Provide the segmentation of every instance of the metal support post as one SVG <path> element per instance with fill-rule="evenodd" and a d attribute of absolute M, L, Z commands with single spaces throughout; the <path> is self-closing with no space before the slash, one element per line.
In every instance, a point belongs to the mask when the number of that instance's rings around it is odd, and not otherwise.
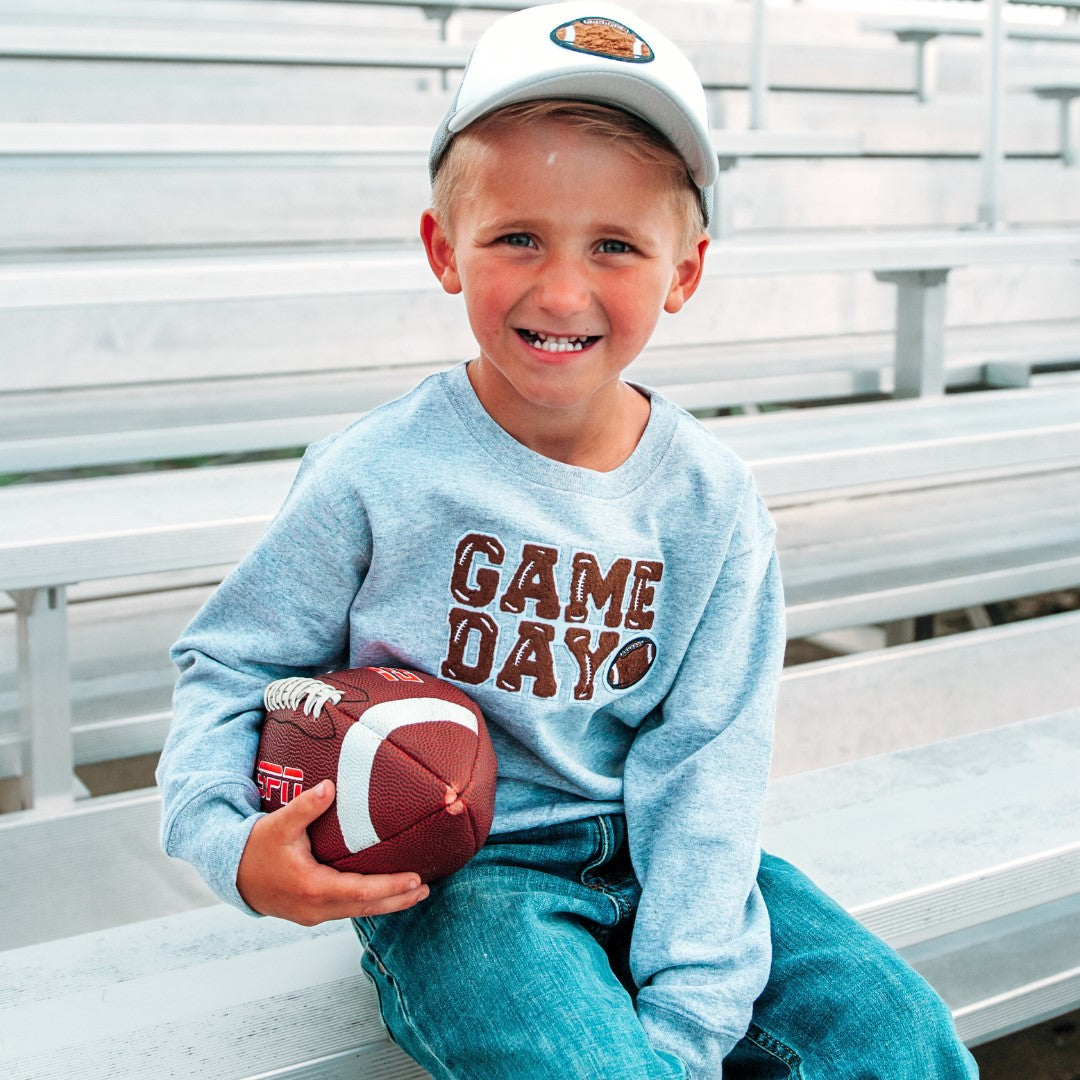
<path fill-rule="evenodd" d="M 422 6 L 421 10 L 427 19 L 439 22 L 440 41 L 444 42 L 448 42 L 448 22 L 455 9 L 439 6 Z"/>
<path fill-rule="evenodd" d="M 984 72 L 986 108 L 984 145 L 982 150 L 980 201 L 978 209 L 978 223 L 988 228 L 999 228 L 1004 225 L 1005 211 L 1001 189 L 1003 160 L 1002 135 L 1003 75 L 1003 0 L 987 0 L 989 12 L 984 34 L 985 54 Z"/>
<path fill-rule="evenodd" d="M 764 129 L 766 125 L 765 110 L 765 100 L 767 89 L 766 46 L 766 0 L 753 0 L 753 16 L 751 42 L 750 73 L 750 128 L 754 130 Z"/>
<path fill-rule="evenodd" d="M 917 100 L 921 103 L 928 103 L 936 87 L 938 63 L 938 54 L 936 44 L 936 34 L 923 33 L 908 35 L 903 39 L 913 41 L 916 45 L 916 86 Z"/>
<path fill-rule="evenodd" d="M 731 237 L 733 230 L 733 213 L 731 193 L 730 175 L 739 160 L 734 157 L 718 156 L 719 171 L 713 187 L 713 205 L 709 231 L 710 235 L 715 238 Z"/>
<path fill-rule="evenodd" d="M 1067 93 L 1058 97 L 1059 113 L 1059 146 L 1063 162 L 1066 166 L 1073 167 L 1077 165 L 1080 158 L 1073 143 L 1070 110 L 1076 93 Z"/>
<path fill-rule="evenodd" d="M 66 613 L 66 591 L 62 586 L 12 590 L 16 610 L 20 722 L 23 738 L 22 800 L 27 807 L 52 810 L 66 808 L 74 802 L 75 789 L 70 682 Z"/>
<path fill-rule="evenodd" d="M 425 6 L 420 9 L 426 17 L 439 23 L 439 33 L 440 41 L 444 44 L 452 40 L 448 29 L 449 20 L 455 9 L 442 7 Z M 441 86 L 444 91 L 449 90 L 449 72 L 445 68 L 440 71 Z M 453 37 L 453 41 L 461 41 L 460 29 Z"/>
<path fill-rule="evenodd" d="M 899 398 L 943 395 L 945 388 L 945 286 L 949 270 L 882 272 L 874 274 L 880 281 L 897 284 L 894 368 L 894 396 Z"/>

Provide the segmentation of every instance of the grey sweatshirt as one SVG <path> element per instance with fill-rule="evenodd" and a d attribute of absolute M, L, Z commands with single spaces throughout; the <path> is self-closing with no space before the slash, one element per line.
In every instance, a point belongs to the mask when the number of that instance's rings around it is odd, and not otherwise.
<path fill-rule="evenodd" d="M 654 392 L 647 429 L 626 463 L 604 474 L 538 456 L 508 435 L 484 411 L 461 364 L 309 449 L 288 497 L 263 538 L 207 602 L 172 649 L 179 670 L 172 727 L 157 774 L 164 798 L 163 847 L 193 864 L 219 897 L 249 912 L 236 888 L 237 865 L 260 806 L 254 771 L 263 689 L 273 679 L 372 664 L 415 668 L 457 682 L 484 711 L 500 764 L 493 835 L 615 812 L 625 815 L 633 864 L 643 889 L 630 951 L 640 1016 L 653 1045 L 682 1057 L 695 1077 L 720 1076 L 720 1060 L 744 1033 L 770 967 L 768 917 L 757 888 L 758 828 L 768 772 L 777 679 L 784 643 L 782 596 L 771 522 L 745 466 L 687 414 Z"/>

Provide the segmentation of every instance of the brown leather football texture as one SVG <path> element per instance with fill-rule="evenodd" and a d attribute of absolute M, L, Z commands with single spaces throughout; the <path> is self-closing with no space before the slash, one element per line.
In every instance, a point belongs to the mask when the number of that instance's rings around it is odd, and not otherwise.
<path fill-rule="evenodd" d="M 497 760 L 479 708 L 455 685 L 426 674 L 402 668 L 370 667 L 338 671 L 315 678 L 288 678 L 269 684 L 264 695 L 266 713 L 258 750 L 256 773 L 263 811 L 273 811 L 326 778 L 336 783 L 336 797 L 330 808 L 308 828 L 315 859 L 339 870 L 366 873 L 417 872 L 425 883 L 454 873 L 479 851 L 492 827 Z"/>

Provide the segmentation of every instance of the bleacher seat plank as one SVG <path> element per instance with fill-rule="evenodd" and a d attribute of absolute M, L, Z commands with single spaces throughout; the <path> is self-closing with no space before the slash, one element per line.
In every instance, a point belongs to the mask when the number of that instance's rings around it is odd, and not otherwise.
<path fill-rule="evenodd" d="M 785 578 L 788 636 L 797 637 L 1070 588 L 1080 579 L 1080 518 L 1074 510 L 1080 503 L 1080 470 L 1068 470 L 967 482 L 812 504 L 776 508 L 781 567 Z"/>
<path fill-rule="evenodd" d="M 1075 657 L 1080 639 L 1080 612 L 1063 614 L 845 657 L 785 668 L 781 676 L 773 766 L 773 779 L 1061 711 L 1078 700 Z M 156 790 L 93 798 L 57 815 L 31 811 L 0 816 L 0 875 L 5 881 L 5 909 L 12 915 L 0 927 L 0 950 L 204 906 L 213 900 L 186 864 L 166 858 L 158 848 L 160 801 Z M 168 671 L 162 687 L 166 702 L 174 671 Z M 169 718 L 166 712 L 156 748 L 160 748 Z M 921 703 L 916 715 L 910 707 L 914 699 Z M 39 902 L 47 890 L 50 904 Z"/>
<path fill-rule="evenodd" d="M 438 287 L 421 252 L 373 252 L 357 247 L 314 252 L 268 251 L 203 252 L 192 255 L 50 259 L 15 258 L 0 262 L 0 309 L 246 298 L 417 289 L 434 292 Z M 995 232 L 953 230 L 839 231 L 806 236 L 764 234 L 723 241 L 705 264 L 708 278 L 869 271 L 885 273 L 945 270 L 963 266 L 1080 261 L 1080 229 L 1032 229 Z"/>
<path fill-rule="evenodd" d="M 383 124 L 373 125 L 204 124 L 0 123 L 0 155 L 7 157 L 117 157 L 172 156 L 185 158 L 203 156 L 246 157 L 250 155 L 352 155 L 370 158 L 403 155 L 410 167 L 425 166 L 433 130 L 428 126 Z M 799 131 L 714 129 L 710 134 L 719 157 L 788 157 L 851 156 L 860 153 L 862 142 L 860 133 Z"/>
<path fill-rule="evenodd" d="M 762 831 L 763 847 L 798 864 L 861 921 L 897 948 L 1080 893 L 1080 842 L 1074 824 L 1080 817 L 1080 710 L 1073 710 L 779 779 L 771 786 Z"/>
<path fill-rule="evenodd" d="M 236 560 L 257 539 L 287 492 L 298 463 L 288 461 L 229 466 L 213 471 L 191 469 L 0 489 L 0 498 L 12 509 L 0 515 L 0 587 L 11 590 L 72 581 L 194 567 Z"/>
<path fill-rule="evenodd" d="M 401 44 L 377 48 L 360 47 L 354 36 L 328 33 L 324 36 L 261 34 L 249 28 L 225 38 L 219 30 L 171 28 L 166 31 L 143 27 L 89 25 L 83 26 L 54 25 L 43 27 L 16 24 L 5 26 L 0 41 L 0 58 L 33 58 L 200 63 L 261 64 L 441 70 L 463 69 L 470 50 L 462 46 L 432 42 L 412 46 Z"/>
<path fill-rule="evenodd" d="M 348 1062 L 361 1076 L 418 1076 L 385 1040 L 370 989 L 358 968 L 358 946 L 341 923 L 307 931 L 275 920 L 252 920 L 219 904 L 178 914 L 15 949 L 0 954 L 0 1017 L 6 1032 L 0 1054 L 9 1074 L 44 1078 L 77 1074 L 88 1079 L 190 1074 L 192 1067 L 221 1077 L 333 1075 Z M 1080 888 L 1080 846 L 1068 826 L 1080 809 L 1080 796 L 1073 781 L 1080 758 L 1080 729 L 1075 711 L 772 782 L 762 837 L 767 848 L 798 862 L 862 920 L 899 946 L 944 939 L 971 926 L 993 931 L 995 921 L 1073 896 Z M 1007 1022 L 1016 1022 L 1019 980 L 1032 998 L 1064 958 L 1053 954 L 1038 957 L 1045 970 L 1038 977 L 990 963 L 980 978 L 1009 981 L 1014 1007 Z M 964 1006 L 984 1031 L 991 1001 L 984 993 L 973 1013 L 969 986 Z M 923 948 L 922 963 L 932 967 L 929 949 Z M 983 956 L 995 958 L 992 941 Z"/>
<path fill-rule="evenodd" d="M 11 394 L 5 431 L 0 437 L 0 471 L 14 473 L 203 456 L 301 448 L 346 426 L 361 414 L 408 391 L 425 376 L 448 365 L 402 365 L 395 367 L 256 379 L 75 389 L 71 391 Z M 705 411 L 760 401 L 810 400 L 890 391 L 892 356 L 888 343 L 838 342 L 825 350 L 815 344 L 797 341 L 764 349 L 710 348 L 653 347 L 636 362 L 628 376 L 653 386 L 687 409 Z M 1058 339 L 1016 327 L 1012 336 L 1043 361 L 1072 356 L 1073 327 L 1057 331 Z M 979 384 L 986 364 L 980 349 L 970 348 L 955 354 L 945 369 L 949 385 Z M 732 429 L 740 443 L 759 452 L 756 420 Z M 998 342 L 999 355 L 1008 355 L 1006 340 Z M 786 452 L 781 444 L 772 453 L 777 460 Z M 1010 438 L 1010 424 L 1003 424 L 1003 438 Z M 1029 446 L 1029 454 L 1040 455 L 1038 447 Z"/>
<path fill-rule="evenodd" d="M 282 499 L 297 465 L 293 460 L 199 469 L 0 488 L 0 587 L 8 590 L 67 584 L 77 581 L 233 561 L 250 546 Z M 1080 452 L 1080 416 L 1075 397 L 1058 391 L 1003 391 L 928 402 L 887 402 L 774 415 L 706 421 L 707 427 L 751 464 L 764 495 L 774 498 L 801 492 L 938 475 L 947 470 L 986 469 L 1074 460 Z"/>
<path fill-rule="evenodd" d="M 1080 897 L 1073 896 L 904 950 L 906 959 L 930 981 L 951 1004 L 958 1034 L 971 1047 L 1069 1012 L 1080 1002 L 1080 935 L 1076 931 L 1080 921 Z"/>
<path fill-rule="evenodd" d="M 109 359 L 111 385 L 87 386 L 87 358 L 72 353 L 65 369 L 25 374 L 45 385 L 0 395 L 6 422 L 0 436 L 0 472 L 19 473 L 226 453 L 241 453 L 300 447 L 337 429 L 350 419 L 407 391 L 428 374 L 453 363 L 427 364 L 388 355 L 388 366 L 301 371 L 308 357 L 291 354 L 296 371 L 243 372 L 244 358 L 223 356 L 218 370 L 209 379 L 194 372 L 186 381 L 157 382 L 154 359 L 136 344 Z M 720 342 L 710 345 L 652 345 L 633 363 L 627 377 L 657 388 L 685 408 L 702 411 L 760 402 L 811 401 L 892 392 L 892 341 L 883 333 L 772 341 Z M 952 328 L 947 335 L 945 377 L 947 386 L 998 385 L 1039 385 L 1055 364 L 1066 378 L 1080 368 L 1080 321 L 1055 321 Z M 12 349 L 32 346 L 40 358 L 41 326 L 25 325 L 26 338 L 12 333 Z"/>
<path fill-rule="evenodd" d="M 419 215 L 428 202 L 427 159 L 432 127 L 311 125 L 36 124 L 0 124 L 0 199 L 17 209 L 0 227 L 0 250 L 28 250 L 160 247 L 248 243 L 383 243 L 415 239 Z M 855 133 L 757 131 L 713 133 L 713 143 L 723 169 L 728 170 L 743 158 L 849 156 L 860 154 L 861 138 Z M 721 181 L 717 181 L 715 221 L 728 218 L 727 199 Z"/>
<path fill-rule="evenodd" d="M 0 815 L 0 873 L 5 879 L 4 906 L 10 917 L 0 929 L 0 956 L 2 951 L 217 904 L 216 900 L 189 865 L 165 856 L 159 844 L 161 801 L 155 788 L 118 795 L 95 797 L 67 810 L 59 817 L 32 811 Z"/>
<path fill-rule="evenodd" d="M 387 330 L 404 304 L 425 310 L 410 325 L 428 325 L 424 317 L 445 319 L 452 338 L 467 338 L 459 305 L 440 292 L 420 251 L 365 251 L 355 247 L 321 252 L 241 251 L 215 254 L 49 260 L 10 258 L 0 263 L 0 316 L 20 327 L 62 307 L 61 320 L 76 320 L 82 328 L 78 341 L 87 341 L 85 323 L 96 324 L 113 305 L 126 311 L 119 326 L 141 312 L 135 342 L 156 326 L 157 305 L 170 305 L 169 321 L 181 320 L 180 305 L 190 312 L 195 301 L 212 304 L 217 318 L 233 319 L 237 304 L 277 300 L 273 319 L 285 310 L 298 317 L 297 303 L 327 305 L 337 298 L 355 300 L 379 329 Z M 832 233 L 800 238 L 765 236 L 719 242 L 706 266 L 705 295 L 733 279 L 765 274 L 782 281 L 794 276 L 871 272 L 884 281 L 896 284 L 894 386 L 901 396 L 941 392 L 945 381 L 945 281 L 952 267 L 1004 267 L 1018 263 L 1067 264 L 1080 259 L 1080 232 L 1067 229 L 1051 231 L 1034 229 L 975 234 L 953 231 L 883 234 Z M 417 343 L 417 362 L 433 361 L 438 343 Z M 157 358 L 157 378 L 176 376 L 167 354 Z M 701 306 L 686 328 L 712 334 L 715 330 L 696 328 L 695 318 L 709 326 L 709 310 Z M 38 389 L 42 382 L 26 384 L 27 376 L 18 377 L 12 389 Z M 88 363 L 85 380 L 90 386 L 102 379 Z M 192 355 L 195 371 L 208 361 Z M 107 335 L 117 334 L 110 320 Z"/>
<path fill-rule="evenodd" d="M 224 243 L 381 242 L 415 238 L 418 216 L 428 201 L 427 163 L 432 127 L 315 125 L 19 124 L 0 124 L 0 198 L 18 210 L 0 228 L 0 249 L 27 250 L 158 247 Z M 859 155 L 862 138 L 856 133 L 770 130 L 720 131 L 712 132 L 713 146 L 725 173 L 743 158 L 831 157 Z M 731 218 L 725 185 L 717 180 L 714 221 L 721 224 Z M 252 170 L 257 170 L 260 180 L 252 185 Z"/>
<path fill-rule="evenodd" d="M 703 420 L 703 425 L 750 464 L 762 493 L 772 499 L 859 484 L 883 484 L 916 478 L 928 479 L 952 471 L 1019 467 L 1080 459 L 1080 396 L 1054 389 L 974 394 L 948 398 L 836 406 L 827 410 L 808 410 L 796 419 L 788 412 Z"/>
<path fill-rule="evenodd" d="M 984 20 L 949 17 L 876 15 L 863 18 L 860 23 L 862 29 L 894 34 L 901 41 L 931 40 L 940 36 L 982 37 L 986 34 L 988 23 Z M 1080 30 L 1069 25 L 1024 23 L 1017 21 L 1009 21 L 1003 24 L 1003 32 L 1006 37 L 1018 40 L 1080 44 Z"/>
<path fill-rule="evenodd" d="M 448 71 L 463 68 L 469 49 L 436 40 L 411 47 L 358 48 L 354 41 L 362 35 L 326 32 L 297 34 L 263 33 L 258 25 L 237 25 L 229 35 L 218 28 L 140 25 L 103 26 L 84 14 L 85 23 L 15 22 L 6 25 L 0 39 L 0 58 L 46 60 L 50 62 L 89 60 L 100 63 L 150 61 L 161 63 L 208 64 L 289 65 L 303 67 L 420 68 Z M 794 92 L 825 90 L 873 94 L 910 92 L 911 65 L 907 58 L 870 48 L 775 40 L 770 49 L 770 86 Z M 683 44 L 706 90 L 747 87 L 750 77 L 750 62 L 745 41 L 695 39 Z"/>
<path fill-rule="evenodd" d="M 411 1080 L 425 1075 L 386 1039 L 367 978 L 361 973 L 356 937 L 340 922 L 309 930 L 271 919 L 259 920 L 219 906 L 0 954 L 0 1019 L 5 1029 L 0 1056 L 8 1075 L 45 1078 L 77 1075 L 85 1080 L 202 1075 L 222 1078 L 267 1076 L 359 1076 L 393 1080 Z M 72 964 L 71 947 L 78 944 L 79 965 Z"/>
<path fill-rule="evenodd" d="M 785 667 L 780 680 L 772 774 L 780 777 L 1066 710 L 1080 700 L 1080 611 L 1063 613 Z"/>
<path fill-rule="evenodd" d="M 923 104 L 911 97 L 880 98 L 850 97 L 839 100 L 833 95 L 777 96 L 769 105 L 769 123 L 784 129 L 838 130 L 853 129 L 862 132 L 864 152 L 872 157 L 914 158 L 925 183 L 932 183 L 933 170 L 927 167 L 936 159 L 956 157 L 975 158 L 981 154 L 984 103 L 979 95 L 943 93 Z M 1003 147 L 1008 158 L 1047 157 L 1057 152 L 1056 108 L 1051 104 L 1026 94 L 1008 96 L 1005 101 Z M 717 93 L 717 109 L 730 127 L 749 124 L 749 105 L 745 96 L 734 91 Z M 893 204 L 902 193 L 892 190 Z M 793 186 L 804 178 L 789 177 Z M 889 222 L 897 224 L 890 207 Z M 844 185 L 848 198 L 856 194 Z M 1010 218 L 1014 213 L 1010 199 Z"/>

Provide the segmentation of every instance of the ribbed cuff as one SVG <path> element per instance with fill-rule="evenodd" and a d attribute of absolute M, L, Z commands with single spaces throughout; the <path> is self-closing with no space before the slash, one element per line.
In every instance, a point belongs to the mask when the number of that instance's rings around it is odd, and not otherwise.
<path fill-rule="evenodd" d="M 681 1013 L 642 999 L 647 992 L 647 988 L 638 999 L 638 1015 L 653 1049 L 671 1054 L 683 1063 L 687 1070 L 687 1080 L 721 1080 L 724 1058 L 741 1038 L 743 1034 L 712 1030 L 704 1027 L 695 1020 Z"/>

